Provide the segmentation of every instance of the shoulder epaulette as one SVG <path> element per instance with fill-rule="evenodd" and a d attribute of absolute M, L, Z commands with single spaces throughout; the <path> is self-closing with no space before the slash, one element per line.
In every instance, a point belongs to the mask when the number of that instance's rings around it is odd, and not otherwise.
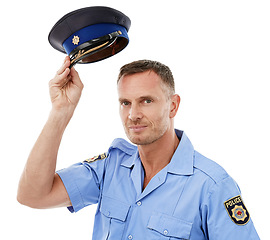
<path fill-rule="evenodd" d="M 134 145 L 121 138 L 118 138 L 114 140 L 111 145 L 109 150 L 114 149 L 112 148 L 116 148 L 130 155 L 132 155 L 137 151 L 137 147 Z"/>
<path fill-rule="evenodd" d="M 213 181 L 217 183 L 217 182 L 221 181 L 229 176 L 228 174 L 220 165 L 213 161 L 207 158 L 196 151 L 195 150 L 194 167 L 196 168 L 203 172 L 210 177 Z"/>

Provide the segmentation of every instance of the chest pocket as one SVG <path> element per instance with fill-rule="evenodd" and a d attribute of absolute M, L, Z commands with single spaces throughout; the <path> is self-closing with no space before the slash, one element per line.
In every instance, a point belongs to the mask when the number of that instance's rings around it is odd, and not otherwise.
<path fill-rule="evenodd" d="M 172 239 L 170 240 L 176 239 L 187 240 L 191 237 L 190 236 L 192 225 L 192 223 L 161 213 L 159 213 L 155 212 L 150 218 L 147 227 L 150 231 L 149 232 L 149 238 L 146 239 L 159 240 L 165 240 Z"/>
<path fill-rule="evenodd" d="M 102 213 L 103 217 L 103 227 L 104 235 L 107 237 L 104 239 L 108 239 L 113 238 L 117 236 L 122 236 L 125 226 L 126 219 L 130 208 L 130 205 L 127 204 L 113 198 L 108 197 L 106 196 L 102 196 L 100 207 L 100 212 Z"/>

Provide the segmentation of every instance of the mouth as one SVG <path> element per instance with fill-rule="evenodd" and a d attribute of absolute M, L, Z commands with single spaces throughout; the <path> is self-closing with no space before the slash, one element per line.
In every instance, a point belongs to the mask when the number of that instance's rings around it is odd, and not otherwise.
<path fill-rule="evenodd" d="M 138 133 L 146 129 L 147 127 L 148 126 L 139 125 L 135 125 L 133 126 L 128 126 L 128 129 L 133 132 Z"/>

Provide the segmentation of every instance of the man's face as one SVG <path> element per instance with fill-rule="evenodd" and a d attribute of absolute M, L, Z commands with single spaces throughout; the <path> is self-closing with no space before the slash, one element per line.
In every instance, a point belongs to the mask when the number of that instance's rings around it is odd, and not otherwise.
<path fill-rule="evenodd" d="M 166 87 L 158 75 L 152 71 L 148 71 L 146 72 L 133 74 L 122 77 L 119 81 L 118 86 L 118 91 L 120 107 L 120 116 L 127 136 L 132 143 L 139 145 L 145 145 L 150 144 L 161 138 L 168 129 L 170 125 L 170 101 L 167 94 Z"/>

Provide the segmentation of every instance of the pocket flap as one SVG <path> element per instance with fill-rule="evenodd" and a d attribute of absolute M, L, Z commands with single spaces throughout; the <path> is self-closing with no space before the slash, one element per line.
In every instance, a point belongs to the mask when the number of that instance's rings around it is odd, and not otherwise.
<path fill-rule="evenodd" d="M 127 204 L 120 201 L 106 196 L 102 196 L 100 208 L 100 212 L 107 217 L 117 219 L 123 221 L 125 221 L 130 208 L 130 205 Z"/>
<path fill-rule="evenodd" d="M 150 218 L 148 224 L 148 228 L 156 231 L 165 236 L 174 237 L 182 239 L 189 239 L 192 226 L 192 223 L 161 213 L 159 213 L 155 212 Z"/>

